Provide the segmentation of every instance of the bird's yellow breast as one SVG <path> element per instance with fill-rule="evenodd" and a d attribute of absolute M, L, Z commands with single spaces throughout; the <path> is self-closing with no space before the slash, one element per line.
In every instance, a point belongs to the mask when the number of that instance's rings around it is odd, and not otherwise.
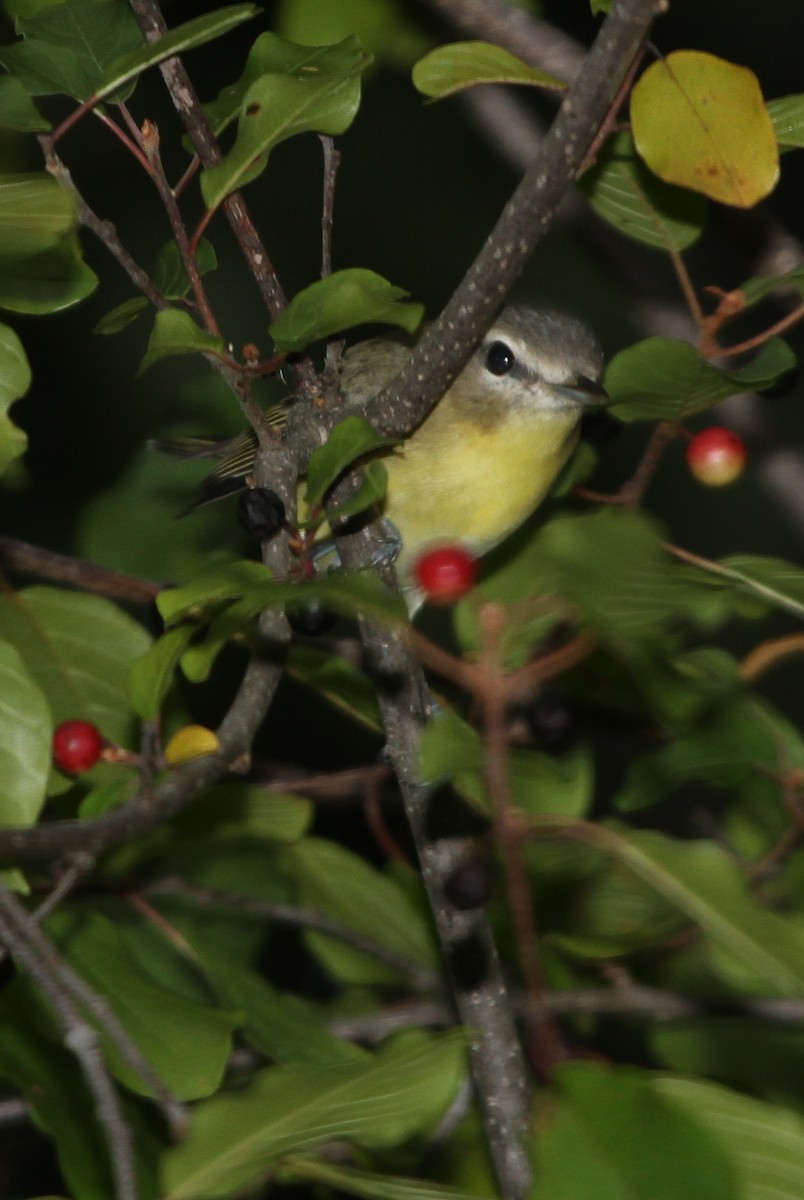
<path fill-rule="evenodd" d="M 389 475 L 384 513 L 398 528 L 403 547 L 398 564 L 402 571 L 427 545 L 445 541 L 462 541 L 478 554 L 485 553 L 512 532 L 541 502 L 568 458 L 577 440 L 578 412 L 563 410 L 515 412 L 501 415 L 493 425 L 483 425 L 459 415 L 451 404 L 442 402 L 413 436 L 385 460 Z"/>

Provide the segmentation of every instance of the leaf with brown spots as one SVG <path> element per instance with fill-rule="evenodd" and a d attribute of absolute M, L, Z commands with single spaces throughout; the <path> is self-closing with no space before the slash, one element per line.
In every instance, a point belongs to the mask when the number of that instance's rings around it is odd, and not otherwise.
<path fill-rule="evenodd" d="M 700 51 L 678 51 L 649 67 L 635 86 L 631 100 L 631 117 L 634 140 L 639 154 L 654 173 L 664 180 L 702 193 L 715 200 L 741 208 L 751 208 L 771 192 L 779 177 L 779 154 L 776 136 L 755 75 L 749 70 Z"/>

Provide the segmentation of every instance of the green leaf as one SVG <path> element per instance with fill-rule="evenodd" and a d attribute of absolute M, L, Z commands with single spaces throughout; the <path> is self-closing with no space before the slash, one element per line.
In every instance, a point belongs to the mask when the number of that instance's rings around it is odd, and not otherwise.
<path fill-rule="evenodd" d="M 636 154 L 630 134 L 620 133 L 607 142 L 594 164 L 580 180 L 580 187 L 598 214 L 621 232 L 644 244 L 670 252 L 677 252 L 687 248 L 698 239 L 706 223 L 707 207 L 704 199 L 692 192 L 662 182 L 646 168 Z"/>
<path fill-rule="evenodd" d="M 630 107 L 632 129 L 636 148 L 649 167 L 665 182 L 690 188 L 720 202 L 742 208 L 752 207 L 772 191 L 780 175 L 777 139 L 755 75 L 749 70 L 701 51 L 677 51 L 650 65 L 633 88 Z"/>
<path fill-rule="evenodd" d="M 185 653 L 182 664 L 185 671 L 190 663 L 191 678 L 198 680 L 205 678 L 215 654 L 229 639 L 247 634 L 254 617 L 264 609 L 315 603 L 352 617 L 359 615 L 393 624 L 407 621 L 405 605 L 398 593 L 390 591 L 374 573 L 336 571 L 311 581 L 272 581 L 239 587 L 239 599 L 213 620 L 204 642 L 191 648 Z M 173 600 L 167 592 L 160 593 L 157 603 L 166 621 L 171 622 L 196 608 L 199 603 L 214 603 L 222 599 L 236 598 L 231 593 L 238 591 L 238 584 L 227 571 L 223 570 L 181 589 L 170 589 L 179 596 Z M 194 599 L 206 592 L 209 598 L 205 602 Z"/>
<path fill-rule="evenodd" d="M 312 802 L 305 798 L 238 781 L 216 785 L 176 821 L 184 840 L 195 838 L 213 838 L 216 842 L 225 837 L 241 838 L 245 836 L 280 844 L 296 841 L 306 833 L 313 816 Z"/>
<path fill-rule="evenodd" d="M 679 1200 L 683 1196 L 699 1200 L 733 1200 L 742 1195 L 729 1153 L 703 1123 L 665 1096 L 647 1073 L 631 1068 L 577 1062 L 562 1066 L 557 1073 L 558 1096 L 542 1102 L 540 1122 L 540 1188 L 545 1200 L 590 1200 L 605 1196 L 606 1200 Z"/>
<path fill-rule="evenodd" d="M 33 587 L 0 597 L 0 632 L 14 645 L 45 697 L 52 713 L 54 724 L 75 717 L 92 721 L 109 740 L 125 745 L 131 735 L 131 711 L 128 698 L 127 681 L 131 664 L 143 654 L 150 643 L 150 637 L 141 626 L 109 600 L 96 596 L 46 587 Z"/>
<path fill-rule="evenodd" d="M 804 94 L 794 94 L 772 100 L 767 103 L 767 109 L 778 141 L 781 148 L 804 148 Z"/>
<path fill-rule="evenodd" d="M 395 1146 L 429 1129 L 452 1099 L 463 1073 L 462 1037 L 453 1035 L 430 1037 L 414 1033 L 397 1036 L 367 1063 L 327 1067 L 290 1065 L 259 1071 L 249 1088 L 199 1104 L 187 1139 L 166 1154 L 163 1179 L 165 1200 L 199 1200 L 231 1194 L 257 1181 L 282 1154 L 312 1148 L 324 1142 L 345 1139 L 370 1148 Z"/>
<path fill-rule="evenodd" d="M 189 353 L 200 353 L 221 356 L 225 354 L 226 347 L 223 337 L 206 333 L 187 312 L 176 308 L 168 308 L 157 312 L 147 351 L 140 364 L 139 373 L 141 374 L 156 362 L 166 357 Z"/>
<path fill-rule="evenodd" d="M 289 41 L 268 31 L 259 36 L 250 49 L 243 73 L 237 82 L 224 88 L 220 93 L 217 100 L 204 107 L 217 135 L 221 133 L 238 115 L 250 86 L 263 76 L 284 75 L 305 79 L 323 69 L 328 74 L 352 74 L 356 67 L 368 64 L 369 60 L 365 55 L 359 39 L 351 32 L 336 44 L 327 45 L 309 38 L 304 39 L 305 44 Z"/>
<path fill-rule="evenodd" d="M 261 584 L 270 578 L 266 569 L 262 564 L 249 560 L 241 560 L 206 573 L 198 579 L 180 587 L 165 589 L 158 596 L 156 602 L 159 612 L 166 624 L 172 624 L 204 606 L 234 599 L 242 595 L 256 584 Z"/>
<path fill-rule="evenodd" d="M 451 708 L 445 708 L 424 726 L 419 743 L 419 770 L 423 783 L 437 785 L 447 779 L 452 779 L 458 791 L 484 812 L 488 812 L 488 802 L 481 771 L 484 756 L 483 745 L 479 734 Z"/>
<path fill-rule="evenodd" d="M 776 608 L 790 613 L 800 619 L 804 618 L 804 570 L 796 565 L 783 560 L 752 555 L 734 555 L 707 564 L 705 559 L 694 570 L 694 577 L 706 587 L 719 592 L 743 594 L 759 601 L 758 607 L 752 611 L 752 615 L 762 615 L 770 609 Z"/>
<path fill-rule="evenodd" d="M 737 1174 L 733 1195 L 752 1200 L 797 1200 L 804 1194 L 804 1122 L 799 1114 L 786 1108 L 735 1092 L 708 1081 L 659 1076 L 652 1082 L 655 1091 L 692 1117 L 718 1141 L 733 1163 Z"/>
<path fill-rule="evenodd" d="M 328 506 L 328 521 L 331 526 L 368 509 L 380 502 L 386 494 L 388 470 L 381 461 L 371 461 L 362 465 L 362 477 L 358 487 L 349 498 L 338 503 Z"/>
<path fill-rule="evenodd" d="M 31 372 L 24 349 L 15 332 L 5 324 L 0 324 L 0 477 L 10 463 L 21 456 L 27 448 L 28 442 L 26 433 L 15 425 L 8 415 L 8 409 L 13 403 L 27 392 L 31 382 Z"/>
<path fill-rule="evenodd" d="M 76 232 L 77 223 L 74 200 L 71 194 L 47 174 L 0 174 L 0 306 L 24 313 L 43 313 L 57 311 L 86 297 L 96 287 L 96 277 L 82 260 Z"/>
<path fill-rule="evenodd" d="M 191 284 L 177 244 L 174 240 L 170 240 L 161 247 L 156 260 L 152 274 L 152 282 L 159 292 L 168 299 L 178 300 L 183 298 L 190 290 Z M 195 256 L 195 265 L 198 273 L 202 276 L 217 268 L 217 258 L 213 245 L 203 237 L 198 244 Z"/>
<path fill-rule="evenodd" d="M 777 914 L 761 907 L 748 895 L 744 879 L 733 859 L 718 845 L 712 842 L 684 842 L 656 833 L 644 831 L 607 837 L 605 848 L 698 925 L 710 939 L 721 969 L 742 986 L 784 995 L 797 995 L 804 987 L 804 936 L 801 929 Z"/>
<path fill-rule="evenodd" d="M 269 328 L 277 349 L 290 353 L 300 351 L 313 342 L 365 323 L 388 323 L 401 327 L 411 334 L 418 326 L 425 310 L 419 303 L 403 303 L 409 293 L 393 285 L 373 271 L 360 268 L 352 268 L 337 272 L 308 286 L 295 296 L 285 311 Z"/>
<path fill-rule="evenodd" d="M 612 410 L 617 417 L 626 421 L 645 419 L 676 421 L 710 408 L 729 396 L 748 390 L 760 390 L 770 386 L 795 366 L 795 355 L 783 341 L 775 339 L 765 345 L 747 367 L 733 371 L 722 370 L 707 362 L 697 349 L 688 343 L 660 338 L 649 338 L 618 353 L 609 363 L 605 378 L 606 387 L 612 399 Z"/>
<path fill-rule="evenodd" d="M 4 0 L 3 6 L 9 17 L 14 20 L 34 17 L 44 10 L 56 4 L 64 3 L 64 0 Z"/>
<path fill-rule="evenodd" d="M 70 235 L 59 247 L 24 260 L 11 261 L 0 256 L 0 307 L 25 315 L 41 315 L 59 312 L 84 300 L 96 289 L 98 281 L 96 275 L 83 261 L 79 241 L 75 235 Z"/>
<path fill-rule="evenodd" d="M 340 1193 L 358 1197 L 362 1200 L 485 1200 L 478 1192 L 465 1192 L 445 1185 L 433 1183 L 421 1177 L 409 1178 L 358 1170 L 343 1163 L 337 1163 L 324 1159 L 295 1156 L 282 1159 L 281 1176 L 283 1182 L 306 1182 L 322 1184 Z"/>
<path fill-rule="evenodd" d="M 114 923 L 91 909 L 64 909 L 47 919 L 47 929 L 62 953 L 83 979 L 102 994 L 143 1055 L 170 1090 L 178 1099 L 191 1100 L 210 1095 L 219 1086 L 231 1049 L 231 1035 L 237 1024 L 236 1016 L 218 1009 L 190 1001 L 145 971 L 141 960 L 130 952 Z M 151 1096 L 149 1086 L 121 1057 L 117 1049 L 104 1038 L 104 1053 L 116 1077 L 138 1095 Z"/>
<path fill-rule="evenodd" d="M 546 525 L 529 549 L 527 570 L 521 572 L 521 585 L 528 588 L 527 595 L 560 595 L 577 609 L 582 623 L 610 644 L 627 647 L 652 634 L 666 621 L 676 621 L 687 597 L 683 577 L 674 569 L 663 547 L 661 529 L 646 515 L 609 510 L 591 514 L 558 518 Z"/>
<path fill-rule="evenodd" d="M 335 42 L 350 34 L 358 36 L 362 45 L 383 61 L 403 69 L 407 68 L 430 47 L 431 40 L 410 11 L 397 0 L 340 0 L 335 5 L 329 0 L 280 0 L 276 5 L 276 27 L 284 36 L 312 46 Z"/>
<path fill-rule="evenodd" d="M 414 965 L 436 970 L 436 956 L 428 924 L 422 911 L 415 908 L 401 887 L 393 880 L 350 851 L 330 841 L 308 837 L 289 847 L 287 863 L 295 878 L 297 903 L 322 913 L 382 946 Z M 333 974 L 341 981 L 359 983 L 393 983 L 399 980 L 398 972 L 357 950 L 323 934 L 311 933 L 305 937 Z"/>
<path fill-rule="evenodd" d="M 426 96 L 439 99 L 478 84 L 520 84 L 564 91 L 567 86 L 565 82 L 543 70 L 530 66 L 521 59 L 499 46 L 484 41 L 465 41 L 439 47 L 430 52 L 414 65 L 412 75 L 414 86 Z"/>
<path fill-rule="evenodd" d="M 800 295 L 804 295 L 804 269 L 799 268 L 776 276 L 762 276 L 753 278 L 742 284 L 739 290 L 742 294 L 746 306 L 754 304 L 777 291 L 788 292 L 792 289 L 797 290 Z"/>
<path fill-rule="evenodd" d="M 180 625 L 170 629 L 157 640 L 142 657 L 132 665 L 129 681 L 129 691 L 134 709 L 143 720 L 153 721 L 158 718 L 163 700 L 172 684 L 180 658 L 195 632 L 193 625 Z"/>
<path fill-rule="evenodd" d="M 43 173 L 0 174 L 0 265 L 6 259 L 17 261 L 54 248 L 60 244 L 63 238 L 73 232 L 77 224 L 75 203 L 72 195 L 49 175 Z"/>
<path fill-rule="evenodd" d="M 665 944 L 674 936 L 689 934 L 689 925 L 685 916 L 678 908 L 621 863 L 600 857 L 593 871 L 588 854 L 575 868 L 582 873 L 570 910 L 559 915 L 556 928 L 551 929 L 547 937 L 550 944 L 557 946 L 576 960 L 597 961 L 617 958 Z M 533 869 L 539 871 L 540 861 L 532 849 Z"/>
<path fill-rule="evenodd" d="M 397 440 L 380 438 L 368 421 L 356 414 L 343 419 L 334 427 L 325 444 L 314 451 L 308 468 L 305 501 L 307 506 L 323 503 L 325 496 L 345 471 L 359 459 L 368 454 L 398 444 Z"/>
<path fill-rule="evenodd" d="M 0 708 L 0 777 L 3 781 L 0 803 L 0 822 L 4 825 L 34 825 L 44 804 L 51 761 L 52 722 L 47 701 L 19 654 L 9 642 L 0 640 L 0 694 L 3 698 Z"/>
<path fill-rule="evenodd" d="M 769 704 L 753 694 L 740 690 L 709 712 L 702 712 L 689 728 L 677 732 L 672 741 L 634 763 L 615 802 L 622 811 L 631 811 L 656 803 L 665 795 L 692 781 L 703 780 L 715 786 L 739 791 L 743 783 L 764 772 L 772 779 L 778 769 L 779 757 L 782 752 L 789 770 L 804 769 L 804 743 L 793 725 L 786 722 Z"/>
<path fill-rule="evenodd" d="M 144 311 L 149 307 L 149 302 L 143 297 L 135 297 L 117 306 L 98 321 L 92 332 L 99 335 L 109 335 L 118 333 L 129 325 Z"/>
<path fill-rule="evenodd" d="M 208 570 L 216 563 L 224 562 L 231 556 L 232 520 L 230 507 L 225 504 L 209 505 L 191 519 L 176 520 L 188 501 L 188 486 L 199 485 L 209 468 L 208 461 L 187 462 L 180 474 L 174 461 L 144 447 L 108 488 L 96 492 L 83 507 L 76 552 L 91 561 L 101 562 L 107 567 L 153 580 L 182 581 Z M 219 386 L 219 375 L 210 371 L 198 371 L 198 389 L 193 388 L 201 412 L 206 411 L 205 401 Z M 204 395 L 198 393 L 208 386 L 209 392 Z"/>
<path fill-rule="evenodd" d="M 313 647 L 291 644 L 286 662 L 286 669 L 292 677 L 312 688 L 337 708 L 375 732 L 380 732 L 382 727 L 375 689 L 368 676 L 351 662 L 332 653 L 319 650 Z"/>
<path fill-rule="evenodd" d="M 257 16 L 261 11 L 254 3 L 244 3 L 221 8 L 211 13 L 190 20 L 167 32 L 154 41 L 129 52 L 113 62 L 106 70 L 96 92 L 97 97 L 103 97 L 117 91 L 147 69 L 172 56 L 183 53 L 224 35 L 244 22 Z"/>
<path fill-rule="evenodd" d="M 15 76 L 8 75 L 0 77 L 0 127 L 21 132 L 36 133 L 49 131 L 52 127 L 49 121 L 40 114 L 21 82 Z"/>
<path fill-rule="evenodd" d="M 144 38 L 128 6 L 115 0 L 65 0 L 61 3 L 41 8 L 16 22 L 17 31 L 25 37 L 23 42 L 0 48 L 0 60 L 32 95 L 64 93 L 82 101 L 91 97 L 102 83 L 108 66 L 115 60 L 141 46 Z"/>
<path fill-rule="evenodd" d="M 344 133 L 354 118 L 360 102 L 360 73 L 369 61 L 355 38 L 349 48 L 349 63 L 345 63 L 343 45 L 330 47 L 331 56 L 322 52 L 311 65 L 301 67 L 298 74 L 273 73 L 260 76 L 251 85 L 243 98 L 237 135 L 234 146 L 221 162 L 203 172 L 201 179 L 201 190 L 208 208 L 215 209 L 227 195 L 258 175 L 264 167 L 271 149 L 288 138 L 308 131 L 333 135 Z"/>
<path fill-rule="evenodd" d="M 326 1009 L 291 993 L 278 991 L 254 971 L 241 965 L 231 957 L 213 949 L 199 947 L 197 940 L 193 946 L 199 954 L 201 966 L 211 982 L 220 1003 L 230 1009 L 244 1014 L 243 1035 L 259 1053 L 278 1063 L 308 1063 L 323 1067 L 366 1060 L 366 1052 L 333 1036 L 326 1029 Z"/>
<path fill-rule="evenodd" d="M 531 815 L 563 814 L 581 819 L 588 810 L 593 796 L 593 776 L 591 758 L 582 750 L 560 759 L 533 750 L 511 749 L 508 756 L 508 778 L 513 803 Z M 421 779 L 435 786 L 449 778 L 458 792 L 483 813 L 490 812 L 484 773 L 486 752 L 480 735 L 451 709 L 445 708 L 424 727 L 419 746 Z"/>

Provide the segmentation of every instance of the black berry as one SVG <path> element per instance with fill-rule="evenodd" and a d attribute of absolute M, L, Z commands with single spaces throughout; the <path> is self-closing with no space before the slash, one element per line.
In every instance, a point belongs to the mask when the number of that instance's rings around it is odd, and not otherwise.
<path fill-rule="evenodd" d="M 248 535 L 262 541 L 270 539 L 285 525 L 286 514 L 284 503 L 274 491 L 266 488 L 251 488 L 241 494 L 238 505 L 238 518 L 241 525 Z"/>

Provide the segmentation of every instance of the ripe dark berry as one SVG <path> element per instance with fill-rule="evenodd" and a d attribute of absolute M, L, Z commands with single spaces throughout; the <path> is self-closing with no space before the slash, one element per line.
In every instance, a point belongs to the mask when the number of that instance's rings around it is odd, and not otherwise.
<path fill-rule="evenodd" d="M 265 541 L 272 537 L 284 526 L 286 515 L 284 503 L 274 491 L 266 488 L 251 488 L 241 494 L 238 504 L 238 518 L 241 525 L 248 535 L 260 541 Z"/>
<path fill-rule="evenodd" d="M 65 773 L 76 775 L 92 768 L 99 761 L 104 741 L 97 727 L 92 723 L 82 720 L 75 719 L 66 721 L 59 725 L 54 732 L 53 741 L 53 756 L 55 764 Z"/>
<path fill-rule="evenodd" d="M 734 432 L 724 427 L 714 426 L 703 430 L 694 436 L 687 446 L 686 457 L 691 474 L 700 482 L 711 487 L 723 486 L 733 482 L 742 474 L 747 458 L 746 448 L 741 438 Z"/>
<path fill-rule="evenodd" d="M 328 630 L 335 622 L 337 616 L 317 602 L 311 602 L 302 606 L 288 609 L 287 614 L 288 623 L 295 632 L 312 637 L 319 636 Z"/>
<path fill-rule="evenodd" d="M 543 750 L 560 752 L 566 749 L 571 741 L 574 730 L 574 719 L 571 711 L 562 697 L 555 692 L 543 691 L 524 708 L 524 715 L 534 737 Z"/>
<path fill-rule="evenodd" d="M 492 874 L 489 863 L 481 856 L 473 856 L 468 858 L 454 869 L 445 882 L 444 889 L 445 896 L 455 908 L 464 911 L 482 907 L 490 900 L 493 890 Z"/>
<path fill-rule="evenodd" d="M 426 552 L 417 559 L 414 565 L 414 577 L 418 586 L 425 594 L 426 599 L 432 604 L 449 605 L 460 599 L 470 591 L 475 582 L 477 574 L 477 563 L 475 558 L 460 545 L 444 545 Z"/>

